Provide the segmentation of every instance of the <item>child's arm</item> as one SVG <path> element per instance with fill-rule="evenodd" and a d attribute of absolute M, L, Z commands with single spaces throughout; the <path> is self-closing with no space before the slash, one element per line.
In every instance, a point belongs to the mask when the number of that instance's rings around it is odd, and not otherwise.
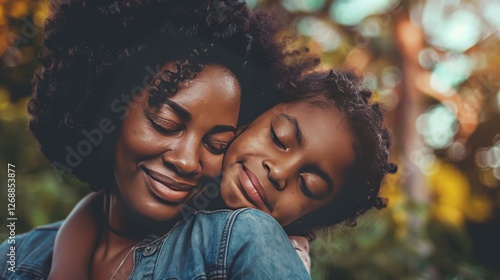
<path fill-rule="evenodd" d="M 90 263 L 97 239 L 100 225 L 98 212 L 102 214 L 104 192 L 90 194 L 85 197 L 78 203 L 64 222 L 57 235 L 54 247 L 51 269 L 48 280 L 71 279 L 89 279 L 89 269 Z"/>
<path fill-rule="evenodd" d="M 311 262 L 309 254 L 309 244 L 308 239 L 302 236 L 289 236 L 289 238 L 296 251 L 304 264 L 309 274 L 311 273 Z"/>

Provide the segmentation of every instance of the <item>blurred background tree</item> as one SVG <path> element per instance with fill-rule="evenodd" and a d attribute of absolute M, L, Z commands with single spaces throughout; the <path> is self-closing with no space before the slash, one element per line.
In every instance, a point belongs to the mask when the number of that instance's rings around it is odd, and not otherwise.
<path fill-rule="evenodd" d="M 5 167 L 5 172 L 0 173 L 0 178 L 5 184 L 0 194 L 1 203 L 5 208 L 0 211 L 0 216 L 3 224 L 6 220 L 7 214 L 7 163 L 14 164 L 16 172 L 16 231 L 19 233 L 27 231 L 35 226 L 62 219 L 66 216 L 75 204 L 89 190 L 86 186 L 74 178 L 69 176 L 61 180 L 56 176 L 50 164 L 39 151 L 37 145 L 27 127 L 28 120 L 27 103 L 32 90 L 31 81 L 39 65 L 37 55 L 42 46 L 43 34 L 43 23 L 49 12 L 49 1 L 26 0 L 12 1 L 0 0 L 0 131 L 2 136 L 0 140 L 0 164 Z M 4 239 L 8 233 L 3 228 L 0 232 L 0 239 Z"/>
<path fill-rule="evenodd" d="M 389 198 L 389 207 L 381 211 L 371 211 L 358 220 L 358 227 L 350 228 L 342 225 L 316 233 L 316 240 L 310 244 L 313 263 L 313 279 L 500 279 L 500 0 L 246 0 L 253 9 L 273 11 L 287 26 L 284 35 L 296 32 L 311 51 L 322 57 L 321 68 L 354 69 L 365 76 L 365 85 L 373 91 L 376 99 L 384 104 L 388 114 L 387 123 L 394 137 L 391 158 L 400 166 L 398 174 L 386 178 L 383 195 Z M 18 233 L 35 226 L 64 218 L 79 198 L 87 192 L 87 187 L 69 176 L 60 181 L 44 157 L 39 154 L 36 144 L 26 128 L 27 120 L 26 104 L 31 92 L 31 79 L 38 65 L 36 57 L 42 43 L 43 22 L 49 11 L 49 0 L 0 0 L 0 132 L 1 165 L 16 164 Z M 0 211 L 0 218 L 5 221 L 7 209 Z M 0 199 L 6 201 L 6 187 Z M 6 171 L 0 176 L 5 183 Z M 2 229 L 0 239 L 7 237 Z"/>

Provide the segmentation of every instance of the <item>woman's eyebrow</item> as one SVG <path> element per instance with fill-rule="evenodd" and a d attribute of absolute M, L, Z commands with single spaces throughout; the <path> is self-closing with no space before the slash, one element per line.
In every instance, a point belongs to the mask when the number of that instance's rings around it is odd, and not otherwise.
<path fill-rule="evenodd" d="M 235 126 L 227 125 L 216 125 L 207 133 L 210 134 L 214 134 L 228 132 L 236 132 L 236 128 Z"/>
<path fill-rule="evenodd" d="M 285 114 L 283 114 L 279 115 L 283 117 L 288 121 L 289 121 L 292 126 L 294 130 L 294 135 L 297 142 L 300 146 L 302 143 L 302 132 L 297 120 L 295 117 Z"/>
<path fill-rule="evenodd" d="M 187 120 L 188 122 L 191 118 L 191 114 L 183 107 L 177 103 L 169 99 L 165 99 L 165 103 L 179 116 L 179 118 L 186 122 Z"/>

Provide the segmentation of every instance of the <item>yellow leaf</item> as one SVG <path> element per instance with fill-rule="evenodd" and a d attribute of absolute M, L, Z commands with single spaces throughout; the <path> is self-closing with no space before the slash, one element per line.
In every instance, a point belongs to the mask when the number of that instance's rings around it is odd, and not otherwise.
<path fill-rule="evenodd" d="M 28 14 L 29 10 L 28 4 L 24 1 L 15 1 L 15 2 L 11 4 L 11 8 L 9 12 L 10 12 L 10 16 L 16 19 L 18 19 Z"/>

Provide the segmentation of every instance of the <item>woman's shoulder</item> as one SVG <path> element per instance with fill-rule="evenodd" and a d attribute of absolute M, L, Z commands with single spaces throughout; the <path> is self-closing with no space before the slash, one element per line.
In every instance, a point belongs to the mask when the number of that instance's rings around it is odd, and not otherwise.
<path fill-rule="evenodd" d="M 208 278 L 243 279 L 310 279 L 306 270 L 283 229 L 270 215 L 255 209 L 244 208 L 236 210 L 197 211 L 178 224 L 162 246 L 159 256 L 160 262 L 156 262 L 155 275 L 160 275 L 164 278 L 189 279 L 204 275 Z M 185 267 L 192 264 L 194 265 L 188 269 Z"/>
<path fill-rule="evenodd" d="M 242 208 L 234 210 L 198 211 L 194 216 L 193 225 L 191 229 L 191 234 L 201 234 L 210 237 L 211 240 L 218 240 L 217 244 L 221 247 L 243 247 L 247 245 L 255 246 L 266 245 L 269 240 L 260 236 L 266 236 L 272 238 L 273 242 L 284 244 L 291 246 L 289 239 L 282 227 L 273 217 L 266 213 L 252 208 Z"/>
<path fill-rule="evenodd" d="M 12 222 L 8 237 L 0 245 L 0 251 L 1 259 L 6 258 L 6 261 L 0 262 L 0 279 L 8 279 L 13 276 L 16 279 L 21 279 L 24 277 L 46 277 L 50 269 L 50 265 L 53 248 L 56 236 L 62 222 L 58 222 L 38 227 L 29 232 L 21 234 L 16 234 L 15 222 Z"/>
<path fill-rule="evenodd" d="M 224 275 L 229 279 L 311 279 L 288 237 L 278 222 L 272 217 L 266 213 L 252 208 L 243 208 L 237 210 L 201 211 L 196 214 L 196 220 L 200 220 L 206 223 L 204 234 L 215 235 L 212 239 L 217 241 L 211 262 L 216 269 L 213 275 L 217 275 L 217 271 L 224 271 Z M 209 224 L 218 229 L 210 231 Z"/>
<path fill-rule="evenodd" d="M 211 229 L 218 228 L 222 231 L 242 231 L 240 236 L 251 234 L 252 232 L 269 231 L 275 231 L 286 235 L 279 223 L 271 216 L 264 212 L 251 208 L 242 208 L 235 210 L 230 210 L 224 209 L 212 211 L 201 210 L 195 213 L 193 218 L 194 226 L 206 227 Z M 248 234 L 243 234 L 245 232 Z"/>
<path fill-rule="evenodd" d="M 206 219 L 209 220 L 222 221 L 226 222 L 229 220 L 236 222 L 247 222 L 260 221 L 258 222 L 266 221 L 266 222 L 279 225 L 273 217 L 266 213 L 256 209 L 252 208 L 242 208 L 235 210 L 224 209 L 208 211 L 210 210 L 200 210 L 194 213 L 195 219 L 200 220 Z"/>
<path fill-rule="evenodd" d="M 277 221 L 269 215 L 261 211 L 250 208 L 242 208 L 235 210 L 222 209 L 211 211 L 205 210 L 201 210 L 194 212 L 189 216 L 184 217 L 183 219 L 170 234 L 170 240 L 175 240 L 178 247 L 182 244 L 181 240 L 192 245 L 193 240 L 197 240 L 201 243 L 198 246 L 219 250 L 219 246 L 224 247 L 236 244 L 241 244 L 250 242 L 253 243 L 263 239 L 255 237 L 261 235 L 271 235 L 278 239 L 286 240 L 289 243 L 287 236 Z"/>

